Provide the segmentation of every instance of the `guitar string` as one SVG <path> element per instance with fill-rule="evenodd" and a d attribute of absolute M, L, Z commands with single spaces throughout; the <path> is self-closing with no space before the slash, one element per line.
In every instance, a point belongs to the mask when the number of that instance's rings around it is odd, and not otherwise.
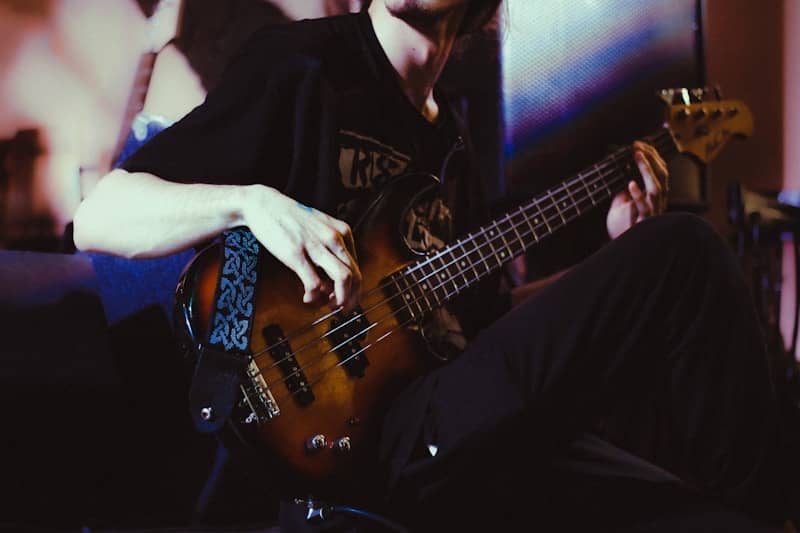
<path fill-rule="evenodd" d="M 309 324 L 284 336 L 283 339 L 253 354 L 252 357 L 257 358 L 285 342 L 290 342 L 299 336 L 337 314 L 341 313 L 341 307 L 318 318 Z M 449 246 L 436 253 L 433 257 L 420 261 L 405 273 L 410 274 L 414 271 L 422 268 L 438 257 L 440 252 L 446 252 Z M 328 334 L 332 334 L 356 321 L 364 314 L 372 309 L 368 309 L 351 317 L 346 321 L 328 332 Z M 378 291 L 383 290 L 391 286 L 392 281 L 388 281 L 377 286 L 371 289 L 361 297 L 365 298 Z M 618 156 L 613 157 L 609 156 L 602 164 L 599 164 L 591 170 L 594 172 L 613 163 L 612 159 L 616 159 Z M 535 204 L 543 202 L 546 198 L 540 198 L 531 202 L 526 208 L 531 207 Z M 273 363 L 273 367 L 282 362 L 282 360 Z M 302 346 L 295 351 L 299 352 L 304 346 Z M 576 183 L 565 182 L 571 186 Z M 575 180 L 581 179 L 579 175 Z M 316 339 L 308 342 L 313 343 Z M 552 209 L 551 206 L 545 209 Z"/>
<path fill-rule="evenodd" d="M 363 347 L 335 365 L 326 369 L 319 373 L 315 379 L 307 385 L 312 386 L 320 381 L 331 370 L 345 364 L 376 344 L 384 340 L 394 332 L 415 321 L 412 313 L 410 318 L 383 334 L 378 339 Z M 388 318 L 400 313 L 395 312 L 383 317 L 368 327 L 362 332 L 366 332 L 374 327 Z M 472 282 L 467 281 L 464 286 L 460 287 L 456 284 L 456 290 L 452 293 L 448 293 L 444 299 L 448 299 L 455 294 L 468 287 Z M 304 369 L 309 367 L 317 362 L 326 355 L 332 352 L 332 350 L 323 354 L 315 360 L 306 365 Z M 304 391 L 295 391 L 286 396 L 280 398 L 281 400 L 301 393 Z M 442 287 L 447 283 L 453 280 L 444 281 L 432 290 L 437 290 Z M 570 217 L 570 222 L 582 215 L 578 210 L 575 216 Z M 624 178 L 624 174 L 614 178 L 612 182 Z M 283 379 L 271 384 L 277 384 L 286 380 Z M 463 270 L 459 273 L 463 274 L 467 270 Z M 297 373 L 295 372 L 286 378 Z M 467 276 L 464 276 L 465 281 Z"/>
<path fill-rule="evenodd" d="M 345 364 L 379 342 L 383 340 L 395 331 L 416 320 L 412 311 L 411 316 L 408 320 L 399 324 L 394 328 L 388 331 L 376 340 L 350 355 L 338 363 L 320 372 L 308 386 L 312 386 L 320 381 L 331 370 Z M 276 381 L 269 383 L 268 386 L 277 385 L 299 375 L 300 372 L 309 368 L 314 365 L 327 355 L 334 352 L 341 347 L 351 341 L 347 340 L 336 347 L 320 355 L 301 368 L 282 378 Z M 464 273 L 468 270 L 464 269 L 449 279 L 443 281 L 437 286 L 432 289 L 432 293 L 443 287 L 448 283 L 453 283 L 456 287 L 455 292 L 446 293 L 445 301 L 473 283 L 479 281 L 480 276 L 471 282 L 467 281 L 464 285 L 459 287 L 454 281 L 459 274 L 466 280 Z M 352 337 L 357 337 L 369 331 L 384 321 L 401 313 L 403 311 L 393 311 L 374 322 Z M 565 220 L 565 223 L 571 222 L 582 215 L 581 211 L 576 208 L 576 214 L 569 217 L 569 221 Z M 623 173 L 609 181 L 609 185 L 626 177 Z M 383 301 L 375 305 L 372 309 L 385 305 L 391 300 L 391 298 Z M 416 303 L 423 298 L 427 300 L 427 296 L 419 296 L 411 303 Z M 564 218 L 560 211 L 558 215 L 549 220 L 557 220 L 557 218 Z M 304 391 L 290 392 L 289 397 L 302 393 Z M 533 230 L 529 231 L 525 230 L 525 235 L 533 234 Z M 543 239 L 552 234 L 552 232 L 544 235 Z M 492 271 L 488 269 L 484 274 L 484 276 Z M 579 201 L 584 202 L 587 198 L 584 197 Z M 589 209 L 596 206 L 594 202 L 590 208 L 588 205 Z M 588 200 L 593 201 L 593 197 L 589 197 Z M 519 224 L 520 227 L 525 224 Z M 509 230 L 504 233 L 510 233 Z"/>
<path fill-rule="evenodd" d="M 324 370 L 318 375 L 314 381 L 309 382 L 308 386 L 311 387 L 323 379 L 328 372 L 345 364 L 370 348 L 383 341 L 396 331 L 415 321 L 412 315 L 412 317 L 386 332 L 372 342 L 346 358 L 335 365 Z M 470 285 L 468 281 L 464 286 L 456 288 L 455 293 L 448 293 L 444 299 L 448 299 Z M 302 392 L 302 391 L 289 392 L 288 396 L 279 397 L 280 400 L 284 400 Z M 626 177 L 623 174 L 612 179 L 609 184 Z M 579 212 L 570 218 L 569 223 L 582 215 Z M 387 318 L 383 317 L 376 322 L 370 329 Z M 436 290 L 448 282 L 444 280 L 441 284 L 432 290 Z M 395 312 L 389 316 L 394 316 L 399 314 Z M 673 144 L 674 153 L 678 153 L 674 148 Z M 544 236 L 552 235 L 552 232 Z M 592 207 L 597 206 L 594 203 Z"/>
<path fill-rule="evenodd" d="M 479 252 L 483 248 L 488 247 L 492 249 L 492 255 L 496 253 L 493 244 L 498 244 L 499 239 L 503 239 L 503 235 L 512 233 L 515 227 L 512 222 L 511 229 L 502 232 L 496 237 L 487 237 L 483 229 L 485 240 L 483 244 L 474 247 L 471 251 L 467 252 L 465 248 L 461 247 L 462 255 L 456 258 L 451 246 L 439 251 L 432 257 L 418 263 L 404 273 L 406 277 L 419 269 L 423 271 L 424 277 L 420 279 L 416 279 L 414 284 L 409 283 L 404 290 L 408 292 L 420 284 L 424 284 L 427 280 L 451 266 L 456 262 L 472 253 Z M 346 327 L 353 322 L 362 318 L 375 308 L 397 298 L 402 298 L 405 291 L 401 291 L 388 299 L 382 300 L 373 306 L 355 315 L 345 322 L 333 328 L 321 336 L 315 337 L 297 348 L 287 355 L 275 361 L 271 365 L 263 367 L 262 371 L 270 370 L 300 353 L 311 346 L 323 340 L 327 337 Z M 538 208 L 539 212 L 543 214 L 548 211 L 556 210 L 551 219 L 544 215 L 544 224 L 536 224 L 536 228 L 546 227 L 550 232 L 550 222 L 556 220 L 561 216 L 556 205 L 552 204 L 544 209 Z M 446 259 L 442 259 L 443 265 L 438 268 L 434 266 L 430 274 L 425 273 L 424 267 L 433 264 L 433 260 L 443 258 L 448 251 L 454 259 L 445 264 Z M 266 352 L 298 335 L 290 335 L 285 339 L 267 348 L 253 354 L 253 358 L 258 358 Z M 369 291 L 362 298 L 366 298 L 381 289 L 388 287 L 395 282 L 389 281 Z M 529 209 L 539 201 L 523 206 L 517 211 Z M 478 233 L 474 236 L 470 235 L 464 242 L 472 240 Z M 324 320 L 318 319 L 313 324 L 319 324 Z M 563 187 L 562 193 L 567 191 L 569 187 Z M 559 201 L 568 198 L 565 196 L 559 197 Z M 335 346 L 334 350 L 339 349 L 342 345 Z M 605 175 L 601 175 L 596 181 L 605 177 Z M 482 260 L 486 261 L 481 254 Z M 492 268 L 487 266 L 488 271 Z M 305 330 L 311 329 L 306 326 Z M 614 168 L 612 172 L 618 170 Z M 350 341 L 346 340 L 344 344 Z M 291 373 L 288 377 L 292 377 Z"/>
<path fill-rule="evenodd" d="M 386 332 L 369 344 L 363 347 L 359 350 L 351 354 L 346 358 L 329 367 L 324 369 L 311 380 L 308 380 L 307 387 L 312 387 L 323 379 L 331 371 L 344 365 L 378 343 L 383 341 L 396 331 L 416 321 L 412 314 L 411 318 L 397 324 L 396 326 Z M 332 353 L 335 350 L 329 350 L 308 363 L 308 364 L 287 376 L 267 384 L 270 387 L 285 382 L 293 376 L 319 362 L 326 356 Z M 363 331 L 367 332 L 386 320 L 399 315 L 401 311 L 393 311 L 377 320 Z M 304 391 L 299 390 L 295 391 L 291 391 L 287 394 L 277 397 L 275 401 L 282 401 L 303 393 Z M 462 287 L 457 286 L 456 290 L 446 294 L 446 299 L 451 297 L 469 286 L 469 283 L 465 283 Z M 432 290 L 437 290 L 453 280 L 442 281 L 437 287 Z M 577 215 L 569 218 L 570 223 L 581 215 Z M 623 175 L 613 179 L 613 181 L 623 178 Z"/>
<path fill-rule="evenodd" d="M 511 250 L 503 236 L 509 234 L 511 239 L 513 239 L 512 231 L 519 239 L 519 233 L 515 230 L 520 226 L 525 226 L 526 236 L 534 232 L 533 227 L 538 228 L 545 226 L 550 230 L 549 223 L 557 220 L 562 217 L 560 212 L 553 214 L 552 218 L 544 217 L 544 223 L 532 225 L 523 211 L 532 207 L 538 201 L 534 200 L 526 206 L 521 206 L 515 211 L 514 215 L 509 214 L 505 217 L 509 224 L 509 229 L 500 232 L 500 238 L 505 242 L 505 247 Z M 480 252 L 480 249 L 487 246 L 492 248 L 494 254 L 493 242 L 497 244 L 498 238 L 494 236 L 490 239 L 487 237 L 485 242 L 480 246 L 476 246 L 470 251 L 466 251 L 461 241 L 457 241 L 457 243 L 463 253 L 460 257 L 456 257 L 452 246 L 441 251 L 448 252 L 453 259 L 448 263 L 442 265 L 438 270 L 433 266 L 434 270 L 421 279 L 414 279 L 415 283 L 407 285 L 404 291 L 408 291 L 422 284 L 424 289 L 425 282 L 438 274 L 443 270 L 448 270 L 450 266 L 473 253 L 477 252 L 481 255 L 481 259 L 487 267 L 487 271 L 484 275 L 488 274 L 492 268 L 488 266 L 486 260 Z M 401 298 L 403 291 L 393 296 L 374 305 L 374 306 L 355 315 L 345 322 L 333 328 L 321 336 L 315 337 L 299 347 L 286 356 L 273 362 L 270 366 L 266 366 L 259 370 L 266 371 L 272 369 L 291 358 L 304 351 L 308 348 L 340 330 L 355 321 L 365 317 L 365 315 L 377 307 L 385 304 L 395 298 Z M 279 345 L 283 342 L 288 342 L 300 335 L 290 335 L 284 340 L 254 354 L 253 357 L 258 357 L 268 351 Z M 314 321 L 311 325 L 307 326 L 301 330 L 301 334 L 335 314 L 340 310 L 336 310 Z M 574 200 L 569 190 L 569 186 L 566 185 L 562 188 L 561 193 L 567 192 L 566 196 L 559 197 L 557 201 L 562 201 L 568 197 L 573 201 L 573 208 L 579 209 L 578 205 Z M 411 274 L 418 266 L 420 268 L 432 263 L 432 260 L 443 256 L 445 254 L 438 254 L 426 261 L 422 261 L 413 268 L 409 269 L 406 274 Z M 361 298 L 366 298 L 378 290 L 388 286 L 393 282 L 389 282 L 379 286 L 369 291 Z M 512 218 L 521 212 L 526 223 L 517 223 L 513 222 Z M 347 340 L 334 348 L 334 352 L 350 341 Z M 556 209 L 558 212 L 558 208 L 553 204 L 545 209 L 545 211 Z M 606 178 L 607 174 L 594 180 L 594 182 Z M 468 242 L 475 237 L 470 236 L 463 242 Z M 594 206 L 594 195 L 589 198 Z M 583 184 L 587 191 L 589 182 Z M 418 298 L 413 302 L 405 302 L 406 304 L 411 303 L 415 303 L 420 299 Z M 584 197 L 579 200 L 584 203 L 587 199 Z M 479 280 L 482 277 L 478 275 L 475 281 Z M 629 150 L 628 153 L 622 155 L 630 155 Z M 539 208 L 540 213 L 544 212 Z M 524 251 L 524 244 L 523 248 L 520 252 Z M 459 273 L 463 276 L 463 271 Z M 422 272 L 425 274 L 424 267 Z M 558 189 L 557 187 L 550 191 Z M 472 270 L 476 272 L 473 266 Z M 288 377 L 292 377 L 291 373 Z M 579 211 L 578 215 L 582 214 Z M 428 298 L 424 295 L 423 298 Z M 429 307 L 431 302 L 428 302 Z"/>
<path fill-rule="evenodd" d="M 587 185 L 592 185 L 608 176 L 596 170 L 617 163 L 616 159 L 630 157 L 631 153 L 631 149 L 626 147 L 607 157 L 603 163 L 599 163 L 593 168 L 593 172 L 600 174 L 599 176 L 594 176 L 591 182 L 585 180 L 591 174 L 584 176 L 580 174 L 570 180 L 567 180 L 560 185 L 547 190 L 552 202 L 550 206 L 545 207 L 545 211 L 550 211 L 554 209 L 559 210 L 557 203 L 569 198 L 572 202 L 574 208 L 577 208 L 577 204 L 574 200 L 570 191 L 570 187 L 583 180 L 583 184 L 588 192 Z M 382 305 L 395 298 L 401 297 L 401 293 L 397 293 L 387 300 L 374 305 L 373 307 L 356 314 L 341 324 L 333 328 L 326 333 L 319 337 L 312 339 L 305 344 L 299 347 L 290 354 L 281 359 L 274 361 L 270 366 L 260 369 L 263 371 L 270 370 L 311 346 L 362 318 L 376 307 Z M 337 314 L 342 310 L 340 308 L 318 318 L 308 325 L 287 335 L 284 339 L 253 354 L 252 357 L 257 358 L 281 344 L 292 340 Z M 406 291 L 416 287 L 437 274 L 446 269 L 454 263 L 487 246 L 491 247 L 494 253 L 494 247 L 490 245 L 497 242 L 498 238 L 493 236 L 490 240 L 488 236 L 482 245 L 474 247 L 472 251 L 466 252 L 459 257 L 454 259 L 437 270 L 434 270 L 428 275 L 419 280 L 415 280 L 415 284 L 410 284 L 406 287 Z M 435 259 L 443 257 L 444 253 L 450 253 L 451 257 L 455 257 L 453 250 L 453 244 L 443 249 L 427 260 L 421 261 L 408 270 L 405 275 L 410 274 L 416 270 L 420 269 L 429 264 Z M 528 210 L 532 207 L 536 206 L 540 213 L 544 214 L 544 212 L 538 204 L 542 204 L 544 192 L 540 197 L 529 202 L 527 205 L 521 206 L 515 211 L 515 215 L 520 212 L 523 212 L 523 218 L 526 218 L 526 226 L 531 227 L 530 221 L 528 221 L 524 211 Z M 510 220 L 512 216 L 509 212 L 506 218 L 510 225 L 510 230 L 501 231 L 499 236 L 505 244 L 506 248 L 510 249 L 503 236 L 512 232 L 516 232 L 516 228 L 523 224 L 516 224 Z M 544 224 L 536 224 L 535 228 L 540 228 L 544 225 L 550 232 L 549 222 L 563 218 L 560 211 L 551 218 L 544 217 Z M 669 133 L 665 130 L 664 130 L 652 136 L 654 144 L 663 144 L 663 141 L 672 140 L 667 138 L 657 139 Z M 366 298 L 377 291 L 388 287 L 394 282 L 390 281 L 373 288 L 361 297 Z M 561 193 L 566 193 L 566 196 L 559 196 L 557 200 L 553 198 L 552 192 Z M 471 235 L 463 242 L 468 242 L 476 236 Z M 462 252 L 465 251 L 460 240 L 458 244 L 461 248 Z M 614 171 L 619 170 L 619 164 L 616 168 L 610 170 Z M 594 203 L 594 197 L 590 196 L 590 200 Z M 586 200 L 585 197 L 578 200 L 582 202 Z M 482 261 L 486 262 L 481 253 Z M 491 268 L 487 266 L 487 273 Z M 534 231 L 527 232 L 526 235 Z M 496 220 L 494 225 L 497 227 Z M 342 346 L 337 346 L 337 349 Z"/>
<path fill-rule="evenodd" d="M 353 337 L 357 337 L 369 331 L 385 320 L 398 314 L 403 311 L 397 311 L 381 318 L 355 334 L 354 336 L 347 339 L 326 352 L 321 354 L 302 367 L 292 371 L 291 373 L 276 381 L 269 383 L 268 386 L 279 384 L 295 377 L 299 377 L 300 372 L 309 368 L 314 365 L 327 355 L 336 351 L 350 342 Z M 481 278 L 480 274 L 471 282 L 468 281 L 463 287 L 459 287 L 454 281 L 459 275 L 467 281 L 467 277 L 463 274 L 468 271 L 464 269 L 453 275 L 447 272 L 448 275 L 453 276 L 449 279 L 446 279 L 431 291 L 436 297 L 436 291 L 447 283 L 453 283 L 456 287 L 455 295 L 472 283 L 479 282 Z M 525 224 L 521 223 L 516 225 L 511 221 L 511 229 L 500 233 L 503 234 L 509 234 L 513 231 L 516 231 L 516 227 L 525 225 L 527 227 L 524 231 L 526 236 L 527 236 L 534 232 L 530 223 Z M 410 310 L 410 304 L 416 304 L 420 309 L 421 314 L 425 313 L 419 304 L 420 300 L 425 299 L 429 307 L 432 307 L 427 296 L 423 294 L 412 301 L 405 302 L 406 308 Z M 565 220 L 563 215 L 559 210 L 558 214 L 547 220 L 548 222 L 561 218 L 565 224 L 581 216 L 581 212 L 576 202 L 576 215 L 571 217 L 569 221 Z M 456 258 L 455 260 L 436 271 L 433 272 L 428 276 L 418 281 L 417 285 L 428 279 L 435 276 L 435 274 L 444 270 L 459 260 Z M 353 354 L 335 366 L 325 370 L 319 375 L 323 376 L 329 370 L 339 366 L 343 363 L 348 361 L 362 352 L 362 350 Z M 398 296 L 396 295 L 391 298 L 379 302 L 370 308 L 370 311 L 382 305 L 386 305 L 394 298 Z M 279 361 L 285 362 L 288 359 L 295 356 L 301 350 L 296 350 Z M 584 197 L 579 200 L 584 203 L 587 199 L 593 202 L 590 209 L 596 205 L 592 196 L 588 198 Z M 309 344 L 321 341 L 327 334 L 323 335 L 323 336 L 311 341 Z M 262 373 L 276 366 L 274 363 L 272 366 L 260 369 Z M 487 271 L 482 275 L 487 275 L 492 272 L 491 268 L 487 265 Z M 625 177 L 625 175 L 621 175 L 612 180 L 615 181 Z M 466 252 L 462 257 L 462 258 L 477 250 L 477 248 L 470 252 Z M 445 296 L 445 300 L 449 299 L 454 293 L 450 293 Z M 358 318 L 362 317 L 369 311 L 365 311 Z M 491 240 L 497 242 L 499 238 L 495 237 Z M 551 233 L 546 233 L 543 238 L 547 237 Z M 498 258 L 498 267 L 502 265 Z M 411 321 L 415 320 L 412 311 L 412 316 Z M 506 243 L 506 247 L 510 250 L 511 248 Z M 484 245 L 489 244 L 489 238 Z M 568 190 L 565 186 L 563 192 Z M 541 224 L 535 227 L 542 227 Z M 414 287 L 411 284 L 408 288 Z M 486 261 L 484 257 L 483 259 L 484 263 Z M 524 251 L 524 247 L 520 252 Z M 477 274 L 477 271 L 472 270 Z"/>

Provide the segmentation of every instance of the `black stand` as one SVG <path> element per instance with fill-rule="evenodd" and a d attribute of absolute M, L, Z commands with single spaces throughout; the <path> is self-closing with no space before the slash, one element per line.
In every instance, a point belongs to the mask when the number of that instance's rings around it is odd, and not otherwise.
<path fill-rule="evenodd" d="M 800 308 L 800 209 L 781 203 L 777 193 L 754 192 L 734 183 L 729 189 L 729 220 L 736 229 L 734 247 L 744 270 L 749 275 L 751 288 L 758 316 L 766 338 L 769 354 L 773 361 L 777 385 L 790 385 L 792 389 L 798 386 L 798 366 L 795 358 Z M 787 349 L 780 327 L 781 314 L 782 280 L 785 273 L 795 279 L 793 329 Z M 791 252 L 794 256 L 795 272 L 784 273 L 782 265 L 787 242 L 791 244 Z"/>
<path fill-rule="evenodd" d="M 306 499 L 295 499 L 295 503 L 299 505 L 306 505 L 307 509 L 306 521 L 311 524 L 316 524 L 330 520 L 338 516 L 347 515 L 357 518 L 367 520 L 382 527 L 382 529 L 399 533 L 411 533 L 408 529 L 378 514 L 354 507 L 339 505 L 333 505 L 310 497 Z"/>

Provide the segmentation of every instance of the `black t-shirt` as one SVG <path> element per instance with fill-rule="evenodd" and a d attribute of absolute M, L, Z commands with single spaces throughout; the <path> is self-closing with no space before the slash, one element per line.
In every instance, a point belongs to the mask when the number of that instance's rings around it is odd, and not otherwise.
<path fill-rule="evenodd" d="M 122 166 L 129 171 L 148 171 L 170 181 L 227 184 L 263 183 L 275 187 L 295 199 L 337 216 L 349 201 L 382 185 L 390 178 L 410 171 L 426 171 L 438 175 L 443 162 L 459 136 L 455 122 L 445 105 L 442 118 L 436 125 L 426 121 L 403 94 L 390 63 L 379 45 L 367 14 L 304 21 L 271 27 L 256 33 L 233 61 L 218 88 L 209 95 L 205 103 L 142 148 Z"/>
<path fill-rule="evenodd" d="M 121 166 L 130 172 L 145 171 L 174 182 L 224 184 L 266 184 L 299 201 L 352 223 L 357 213 L 349 212 L 392 178 L 410 172 L 427 172 L 445 179 L 442 191 L 452 216 L 452 235 L 423 236 L 419 241 L 433 241 L 434 246 L 486 221 L 485 195 L 471 164 L 469 137 L 451 102 L 437 92 L 441 113 L 436 124 L 426 121 L 401 90 L 397 75 L 379 43 L 367 13 L 273 25 L 256 32 L 233 61 L 218 87 L 191 113 L 144 145 Z M 453 305 L 469 337 L 508 308 L 508 298 L 496 296 L 495 283 L 488 283 L 459 297 Z M 437 225 L 419 219 L 423 233 Z"/>
<path fill-rule="evenodd" d="M 367 13 L 304 21 L 267 28 L 255 34 L 228 69 L 220 84 L 197 109 L 150 141 L 122 165 L 128 171 L 145 171 L 171 181 L 225 184 L 265 184 L 277 188 L 292 198 L 353 223 L 349 208 L 367 198 L 395 176 L 418 171 L 445 177 L 441 195 L 448 200 L 451 224 L 457 235 L 486 220 L 485 195 L 470 162 L 470 140 L 452 105 L 438 92 L 441 116 L 435 124 L 425 120 L 402 91 L 394 69 L 381 48 Z M 463 292 L 453 303 L 458 323 L 444 322 L 440 331 L 456 344 L 464 340 L 458 329 L 471 336 L 509 307 L 509 297 L 498 295 L 496 280 L 483 282 L 474 290 Z M 406 391 L 403 413 L 394 412 L 396 430 L 384 443 L 387 461 L 396 464 L 406 460 L 418 435 L 429 390 Z M 436 243 L 436 235 L 427 234 L 436 224 L 420 215 L 420 231 L 426 234 L 418 240 Z M 439 205 L 422 209 L 440 219 L 443 213 Z"/>

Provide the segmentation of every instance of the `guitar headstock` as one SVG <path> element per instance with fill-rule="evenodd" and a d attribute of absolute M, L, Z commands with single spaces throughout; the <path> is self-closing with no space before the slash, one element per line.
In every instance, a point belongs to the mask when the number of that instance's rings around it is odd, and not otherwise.
<path fill-rule="evenodd" d="M 659 95 L 666 104 L 665 125 L 672 135 L 679 152 L 692 155 L 704 163 L 709 163 L 732 137 L 749 137 L 753 130 L 753 116 L 746 104 L 739 100 L 722 99 L 719 89 L 700 88 L 702 89 L 667 89 L 659 91 Z"/>

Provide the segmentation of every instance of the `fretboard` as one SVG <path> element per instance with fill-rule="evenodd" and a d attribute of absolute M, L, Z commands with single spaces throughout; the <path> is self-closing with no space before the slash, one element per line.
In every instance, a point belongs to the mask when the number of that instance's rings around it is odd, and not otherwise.
<path fill-rule="evenodd" d="M 605 204 L 615 195 L 626 188 L 629 181 L 639 176 L 630 146 L 617 150 L 599 162 L 471 233 L 422 260 L 408 266 L 392 275 L 391 280 L 410 318 L 418 319 L 501 268 L 506 263 L 586 214 Z M 668 130 L 663 128 L 656 133 L 643 139 L 656 147 L 664 159 L 668 160 L 678 152 Z"/>

